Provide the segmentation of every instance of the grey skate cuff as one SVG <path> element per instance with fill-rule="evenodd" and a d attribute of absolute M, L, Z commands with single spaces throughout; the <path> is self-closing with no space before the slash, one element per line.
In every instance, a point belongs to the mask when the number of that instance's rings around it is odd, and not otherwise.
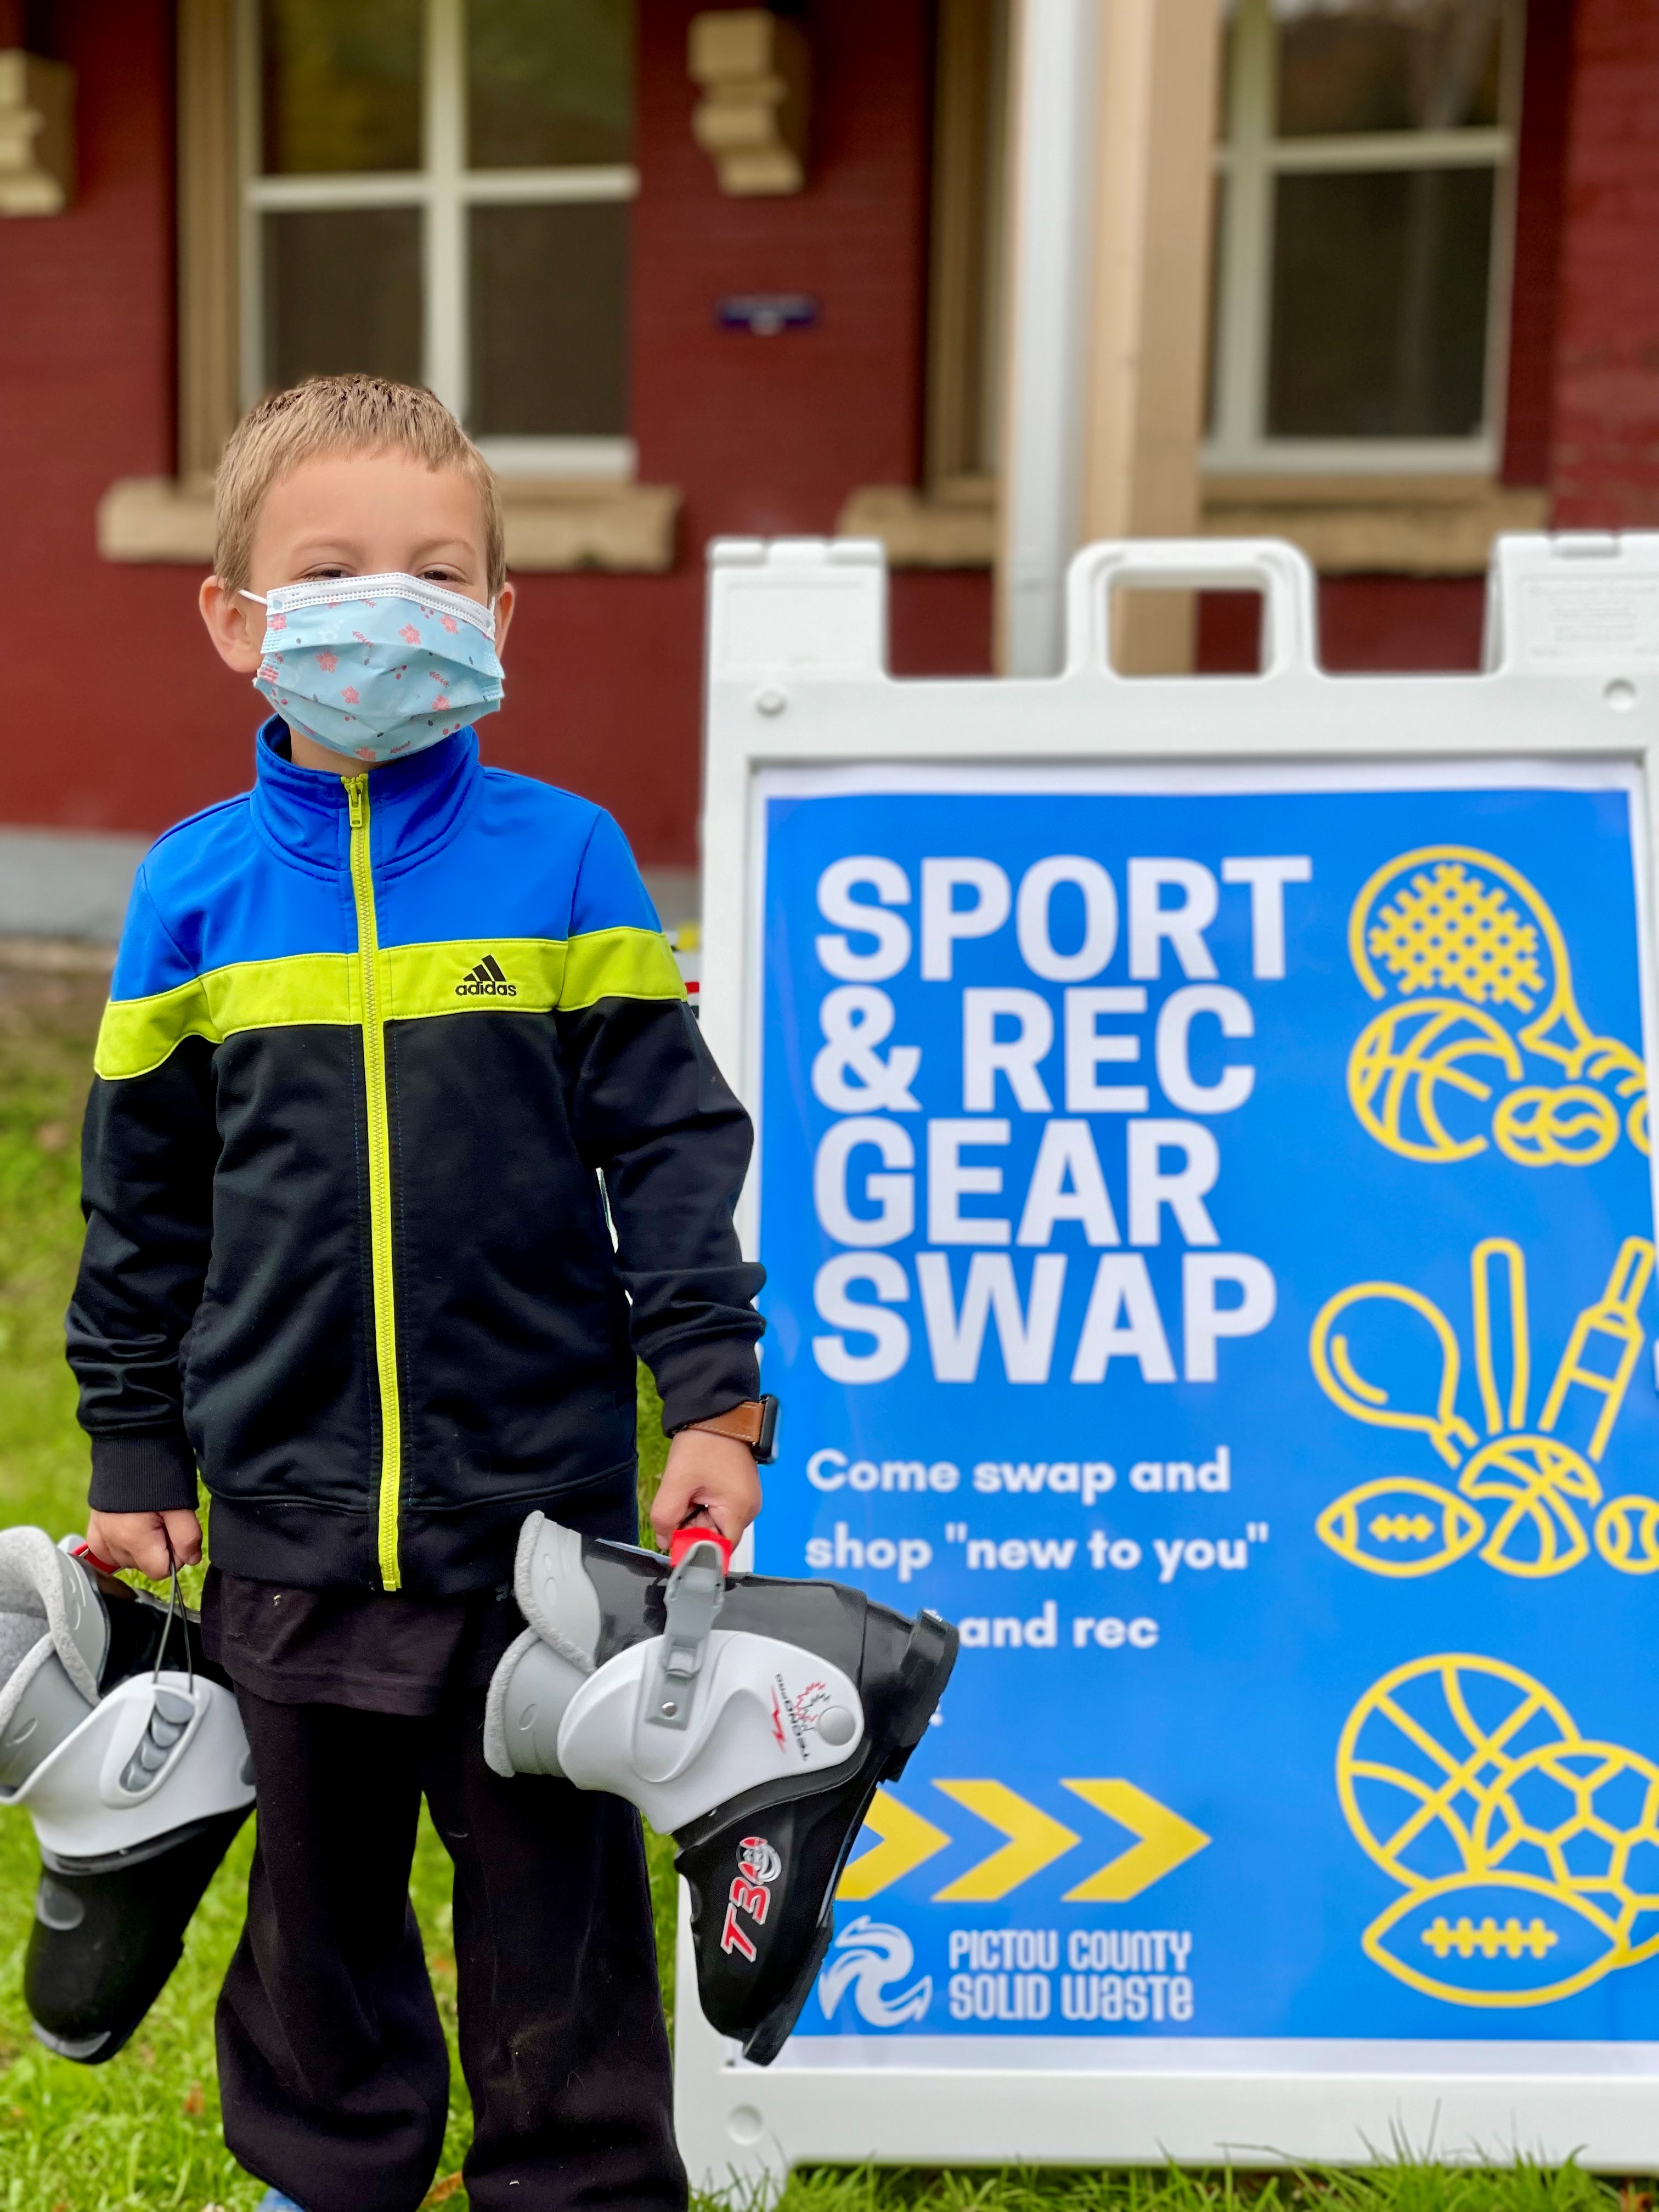
<path fill-rule="evenodd" d="M 196 1462 L 187 1439 L 181 1430 L 92 1436 L 92 1475 L 88 1502 L 94 1511 L 118 1513 L 194 1510 L 198 1500 Z"/>

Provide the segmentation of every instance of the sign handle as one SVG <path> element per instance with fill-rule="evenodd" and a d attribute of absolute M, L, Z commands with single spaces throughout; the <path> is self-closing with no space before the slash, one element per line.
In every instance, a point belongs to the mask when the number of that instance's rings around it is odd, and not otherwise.
<path fill-rule="evenodd" d="M 1115 589 L 1255 589 L 1264 599 L 1261 681 L 1316 677 L 1316 580 L 1311 566 L 1300 550 L 1283 541 L 1262 538 L 1224 541 L 1200 539 L 1109 541 L 1085 547 L 1071 562 L 1066 584 L 1067 649 L 1064 675 L 1132 682 L 1112 666 L 1110 657 L 1110 595 Z"/>

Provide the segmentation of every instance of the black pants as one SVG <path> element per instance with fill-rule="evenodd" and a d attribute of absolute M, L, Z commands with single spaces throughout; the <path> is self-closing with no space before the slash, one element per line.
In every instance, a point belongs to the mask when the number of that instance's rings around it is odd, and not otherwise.
<path fill-rule="evenodd" d="M 560 2212 L 575 2207 L 684 2208 L 687 2185 L 672 2137 L 669 2054 L 659 1998 L 642 1844 L 636 1815 L 623 1801 L 544 1778 L 498 1778 L 483 1761 L 481 1692 L 457 1693 L 431 1718 L 387 1716 L 326 1705 L 284 1705 L 238 1692 L 255 1764 L 258 1826 L 246 1926 L 219 2001 L 217 2044 L 226 2142 L 242 2164 L 313 2212 L 414 2212 L 434 2176 L 447 2117 L 449 2063 L 407 1888 L 422 1793 L 453 1863 L 460 2054 L 476 2119 L 465 2180 L 473 2212 Z"/>

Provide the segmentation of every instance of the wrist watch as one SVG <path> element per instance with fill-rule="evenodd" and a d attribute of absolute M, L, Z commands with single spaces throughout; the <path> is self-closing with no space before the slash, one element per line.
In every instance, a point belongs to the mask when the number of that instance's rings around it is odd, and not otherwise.
<path fill-rule="evenodd" d="M 778 1398 L 768 1394 L 755 1401 L 744 1401 L 718 1415 L 681 1424 L 673 1432 L 677 1435 L 695 1431 L 719 1435 L 747 1445 L 758 1465 L 770 1465 L 776 1458 L 775 1438 L 780 1408 Z"/>

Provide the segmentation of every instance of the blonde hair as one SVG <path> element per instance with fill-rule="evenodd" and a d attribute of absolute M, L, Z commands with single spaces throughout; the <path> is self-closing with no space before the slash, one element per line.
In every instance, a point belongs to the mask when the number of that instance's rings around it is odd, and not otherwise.
<path fill-rule="evenodd" d="M 487 462 L 452 414 L 429 391 L 365 374 L 315 376 L 292 388 L 268 394 L 250 410 L 228 440 L 215 482 L 215 572 L 228 592 L 240 591 L 249 581 L 253 535 L 263 504 L 274 485 L 302 462 L 320 456 L 389 451 L 404 453 L 434 470 L 459 468 L 474 482 L 482 506 L 488 590 L 493 602 L 506 576 L 500 490 Z"/>

